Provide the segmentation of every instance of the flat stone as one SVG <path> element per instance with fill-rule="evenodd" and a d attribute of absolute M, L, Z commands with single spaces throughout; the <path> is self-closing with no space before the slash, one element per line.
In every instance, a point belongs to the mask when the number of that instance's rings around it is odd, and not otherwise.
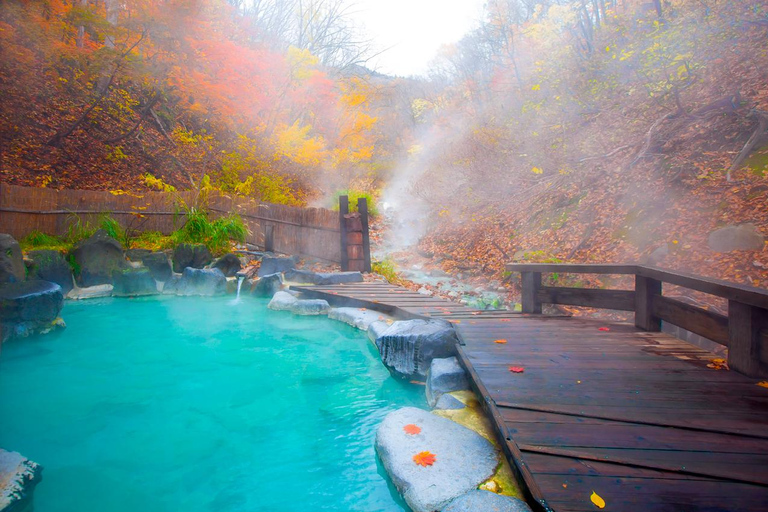
<path fill-rule="evenodd" d="M 426 386 L 426 395 L 429 405 L 434 408 L 437 401 L 440 396 L 448 392 L 465 390 L 469 389 L 468 379 L 464 370 L 460 365 L 456 357 L 449 358 L 436 358 L 432 360 L 427 375 Z"/>
<path fill-rule="evenodd" d="M 447 322 L 436 320 L 420 320 L 395 321 L 376 341 L 382 361 L 392 374 L 398 377 L 408 379 L 425 377 L 433 359 L 455 356 L 458 340 L 452 326 Z"/>
<path fill-rule="evenodd" d="M 500 495 L 489 491 L 476 489 L 468 492 L 452 501 L 449 505 L 442 509 L 442 512 L 532 512 L 527 504 L 521 500 L 513 497 Z"/>
<path fill-rule="evenodd" d="M 27 256 L 31 260 L 32 264 L 29 271 L 28 279 L 33 280 L 41 280 L 53 282 L 61 286 L 64 295 L 68 294 L 74 287 L 74 281 L 71 267 L 61 252 L 54 250 L 35 250 L 28 252 Z"/>
<path fill-rule="evenodd" d="M 288 292 L 284 291 L 277 291 L 274 295 L 269 303 L 267 307 L 270 309 L 278 311 L 290 311 L 293 306 L 298 300 L 295 296 Z"/>
<path fill-rule="evenodd" d="M 378 320 L 371 323 L 370 324 L 367 330 L 367 334 L 370 341 L 372 341 L 375 345 L 375 340 L 381 336 L 389 327 L 391 324 L 383 320 Z"/>
<path fill-rule="evenodd" d="M 139 248 L 135 248 L 133 249 L 128 249 L 125 254 L 128 259 L 134 262 L 141 262 L 145 256 L 151 254 L 152 250 Z"/>
<path fill-rule="evenodd" d="M 317 273 L 317 285 L 328 285 L 348 283 L 364 282 L 363 276 L 360 272 L 354 271 L 349 272 L 327 273 Z"/>
<path fill-rule="evenodd" d="M 272 274 L 261 277 L 255 282 L 251 291 L 252 294 L 259 297 L 263 297 L 272 298 L 276 293 L 282 289 L 282 275 L 279 273 Z"/>
<path fill-rule="evenodd" d="M 20 282 L 24 280 L 25 276 L 25 268 L 21 249 L 17 241 L 10 234 L 0 234 L 0 283 L 7 282 Z"/>
<path fill-rule="evenodd" d="M 727 226 L 718 230 L 711 232 L 708 238 L 708 244 L 711 249 L 716 252 L 728 252 L 738 250 L 763 250 L 765 242 L 765 237 L 754 224 L 749 223 L 745 224 Z"/>
<path fill-rule="evenodd" d="M 142 259 L 143 265 L 150 270 L 152 277 L 157 281 L 164 282 L 171 278 L 172 272 L 171 264 L 166 253 L 162 252 L 155 252 L 145 255 Z"/>
<path fill-rule="evenodd" d="M 263 257 L 261 263 L 258 273 L 259 277 L 267 276 L 272 274 L 285 272 L 295 268 L 296 262 L 293 257 Z"/>
<path fill-rule="evenodd" d="M 328 315 L 330 319 L 341 321 L 359 329 L 367 331 L 369 327 L 372 323 L 380 320 L 382 316 L 381 312 L 365 309 L 344 307 L 342 308 L 333 308 Z"/>
<path fill-rule="evenodd" d="M 384 467 L 395 485 L 414 512 L 430 512 L 441 510 L 453 500 L 474 489 L 493 475 L 498 462 L 498 455 L 491 443 L 477 433 L 449 420 L 417 408 L 407 407 L 388 414 L 377 430 L 375 446 Z M 425 467 L 414 463 L 413 456 L 424 451 L 434 454 L 436 458 L 434 464 Z M 421 430 L 417 435 L 407 434 L 402 428 L 410 424 L 418 426 Z"/>
<path fill-rule="evenodd" d="M 31 511 L 33 494 L 35 487 L 42 478 L 42 466 L 28 459 L 16 452 L 11 452 L 0 449 L 0 512 L 16 512 Z"/>
<path fill-rule="evenodd" d="M 318 315 L 327 314 L 330 309 L 330 307 L 327 301 L 320 299 L 307 299 L 305 300 L 297 300 L 290 309 L 292 313 L 300 315 Z"/>
<path fill-rule="evenodd" d="M 466 407 L 466 405 L 449 393 L 445 393 L 440 396 L 433 407 L 434 409 L 443 410 L 457 410 L 462 409 Z"/>
<path fill-rule="evenodd" d="M 297 269 L 290 269 L 284 272 L 284 277 L 286 281 L 299 284 L 318 284 L 319 279 L 319 275 L 317 273 L 305 270 Z"/>
<path fill-rule="evenodd" d="M 129 269 L 113 271 L 113 296 L 127 297 L 153 295 L 158 293 L 157 285 L 149 269 L 145 268 L 134 269 Z"/>
<path fill-rule="evenodd" d="M 84 288 L 76 287 L 71 290 L 67 295 L 67 299 L 78 300 L 91 299 L 109 297 L 112 295 L 113 288 L 113 284 L 104 284 Z"/>

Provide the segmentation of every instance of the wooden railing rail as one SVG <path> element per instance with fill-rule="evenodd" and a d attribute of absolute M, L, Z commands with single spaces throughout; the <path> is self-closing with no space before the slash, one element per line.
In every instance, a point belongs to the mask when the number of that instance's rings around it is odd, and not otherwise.
<path fill-rule="evenodd" d="M 768 376 L 768 290 L 728 282 L 650 266 L 619 264 L 506 264 L 507 272 L 520 272 L 522 284 L 522 312 L 541 315 L 543 304 L 559 304 L 635 312 L 635 325 L 646 331 L 660 331 L 662 321 L 675 325 L 728 347 L 728 363 L 731 368 L 749 376 L 758 377 Z M 615 290 L 542 286 L 543 273 L 563 273 L 636 276 L 634 290 Z M 663 282 L 716 296 L 728 300 L 728 312 L 727 316 L 665 296 L 662 289 Z"/>

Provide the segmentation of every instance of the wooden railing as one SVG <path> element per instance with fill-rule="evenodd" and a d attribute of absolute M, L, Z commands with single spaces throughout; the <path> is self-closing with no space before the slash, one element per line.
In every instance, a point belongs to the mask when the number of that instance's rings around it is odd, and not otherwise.
<path fill-rule="evenodd" d="M 520 272 L 522 280 L 522 309 L 524 313 L 538 314 L 542 313 L 542 304 L 559 304 L 635 312 L 635 326 L 646 331 L 660 331 L 662 321 L 675 325 L 728 347 L 728 361 L 730 368 L 749 376 L 758 377 L 768 376 L 768 291 L 761 289 L 654 267 L 638 265 L 582 264 L 507 264 L 506 269 L 511 272 Z M 634 275 L 634 290 L 613 290 L 542 286 L 542 273 L 567 273 L 613 275 Z M 729 303 L 727 316 L 665 296 L 662 291 L 663 282 L 723 298 Z"/>

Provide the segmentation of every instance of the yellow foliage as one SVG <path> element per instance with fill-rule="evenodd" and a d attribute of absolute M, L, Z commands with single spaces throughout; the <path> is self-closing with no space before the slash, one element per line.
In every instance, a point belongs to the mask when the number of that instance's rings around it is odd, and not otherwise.
<path fill-rule="evenodd" d="M 315 68 L 319 62 L 319 58 L 315 56 L 308 50 L 290 46 L 287 53 L 287 60 L 292 72 L 292 77 L 297 80 L 305 80 L 309 78 L 313 75 Z"/>
<path fill-rule="evenodd" d="M 325 142 L 322 137 L 312 137 L 309 133 L 311 129 L 310 125 L 301 126 L 298 121 L 290 126 L 284 126 L 277 134 L 275 142 L 275 146 L 277 155 L 288 158 L 301 165 L 314 166 L 319 166 L 327 155 L 327 151 L 325 146 Z"/>

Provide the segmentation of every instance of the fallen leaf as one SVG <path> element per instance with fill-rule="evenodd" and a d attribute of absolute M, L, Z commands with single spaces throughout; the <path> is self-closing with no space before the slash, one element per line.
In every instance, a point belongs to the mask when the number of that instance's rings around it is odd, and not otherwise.
<path fill-rule="evenodd" d="M 461 320 L 455 319 L 450 319 L 449 322 L 457 324 L 461 323 Z"/>
<path fill-rule="evenodd" d="M 482 314 L 482 312 L 480 311 L 477 311 L 469 313 L 474 316 L 476 316 Z"/>
<path fill-rule="evenodd" d="M 590 497 L 591 500 L 594 505 L 601 509 L 605 508 L 606 504 L 605 500 L 601 497 L 595 492 L 593 490 L 593 492 Z"/>
<path fill-rule="evenodd" d="M 506 344 L 507 342 L 507 340 L 505 339 L 498 339 L 493 341 L 495 342 L 493 343 L 500 344 Z"/>
<path fill-rule="evenodd" d="M 434 464 L 436 460 L 436 455 L 428 451 L 423 451 L 413 456 L 413 462 L 424 467 L 430 466 Z"/>
<path fill-rule="evenodd" d="M 567 488 L 567 484 L 563 483 L 562 486 L 563 488 Z"/>
<path fill-rule="evenodd" d="M 523 367 L 515 366 L 510 366 L 509 369 L 510 372 L 515 373 L 522 373 L 524 372 L 524 368 Z"/>
<path fill-rule="evenodd" d="M 761 381 L 756 384 L 761 387 L 768 388 L 768 381 Z"/>
<path fill-rule="evenodd" d="M 610 328 L 606 327 L 601 327 L 597 329 L 600 331 L 610 331 Z"/>
<path fill-rule="evenodd" d="M 365 311 L 368 309 L 364 308 L 359 308 L 360 311 Z"/>
<path fill-rule="evenodd" d="M 501 319 L 498 321 L 503 322 L 511 322 L 511 319 Z"/>
<path fill-rule="evenodd" d="M 421 432 L 421 428 L 414 424 L 408 424 L 403 427 L 403 429 L 407 434 L 412 435 L 416 435 L 420 433 Z"/>

